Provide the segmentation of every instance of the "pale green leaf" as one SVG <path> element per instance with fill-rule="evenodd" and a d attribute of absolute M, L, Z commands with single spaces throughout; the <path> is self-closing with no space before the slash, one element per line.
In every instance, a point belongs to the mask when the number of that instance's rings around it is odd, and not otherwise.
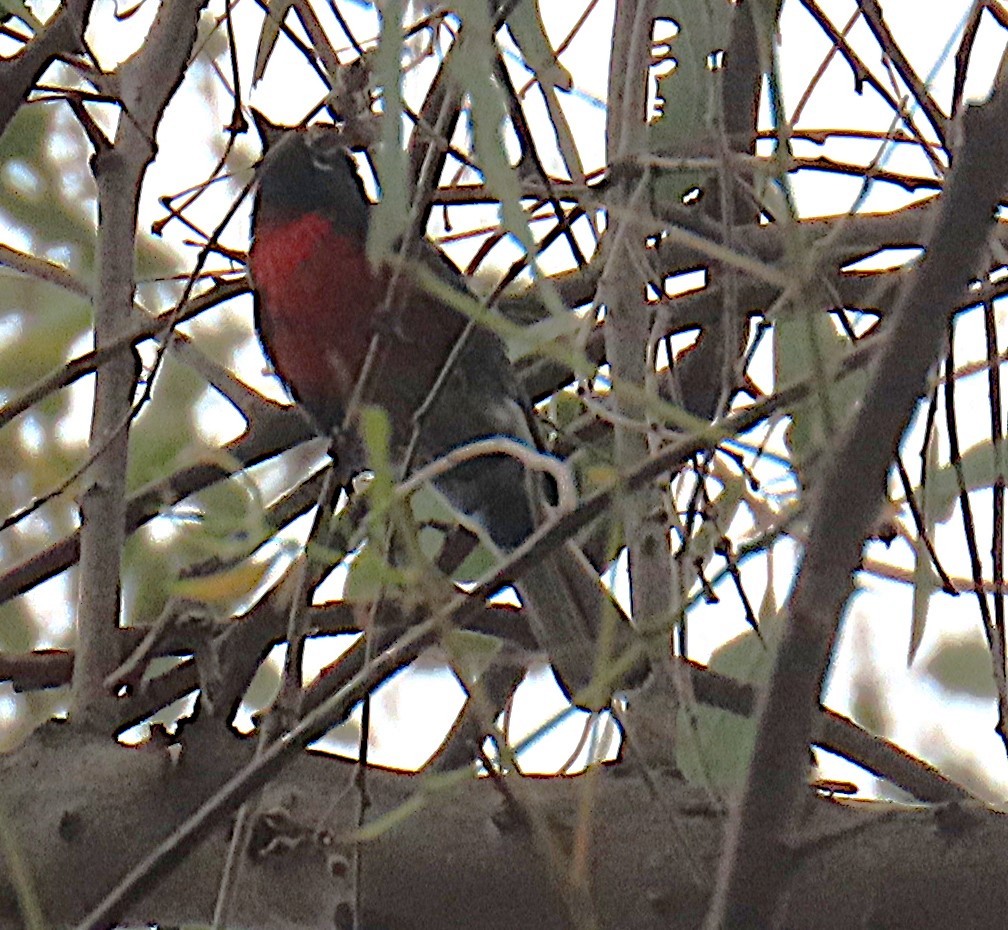
<path fill-rule="evenodd" d="M 281 27 L 287 13 L 294 4 L 292 0 L 270 0 L 267 5 L 266 12 L 258 40 L 252 80 L 253 85 L 259 82 L 263 76 L 270 57 L 274 49 L 279 36 Z"/>
<path fill-rule="evenodd" d="M 657 103 L 660 115 L 650 125 L 649 151 L 672 156 L 697 152 L 698 141 L 714 139 L 714 117 L 720 89 L 720 72 L 712 67 L 713 59 L 727 47 L 734 6 L 724 0 L 664 0 L 658 7 L 657 30 L 674 24 L 672 36 L 659 35 L 659 41 L 667 41 L 670 60 L 665 63 L 657 82 Z M 705 173 L 689 170 L 662 173 L 655 186 L 655 196 L 660 202 L 677 201 L 692 188 L 702 185 L 706 179 Z"/>
<path fill-rule="evenodd" d="M 521 190 L 517 174 L 508 157 L 504 136 L 507 114 L 502 90 L 493 79 L 493 70 L 487 66 L 496 53 L 489 30 L 489 21 L 484 8 L 482 16 L 474 13 L 466 18 L 463 33 L 451 62 L 454 75 L 459 84 L 467 89 L 471 104 L 470 111 L 474 152 L 487 186 L 499 203 L 503 228 L 515 237 L 530 254 L 535 254 L 534 239 L 521 203 Z"/>
<path fill-rule="evenodd" d="M 470 682 L 476 680 L 503 649 L 501 641 L 496 637 L 474 631 L 451 629 L 441 639 L 441 643 L 448 653 L 452 660 L 453 667 L 460 672 L 464 680 Z"/>
<path fill-rule="evenodd" d="M 756 717 L 744 717 L 721 710 L 697 704 L 680 710 L 676 743 L 677 763 L 687 780 L 706 785 L 724 797 L 729 797 L 744 783 L 758 723 Z M 779 612 L 760 616 L 760 636 L 752 631 L 744 633 L 722 646 L 712 655 L 709 667 L 740 681 L 762 686 L 768 679 L 774 663 L 776 645 L 783 620 Z"/>
<path fill-rule="evenodd" d="M 342 599 L 349 604 L 370 605 L 384 598 L 399 598 L 411 584 L 411 579 L 406 576 L 404 572 L 390 565 L 377 546 L 369 545 L 363 547 L 351 563 L 347 575 Z"/>
<path fill-rule="evenodd" d="M 569 176 L 576 181 L 583 180 L 584 170 L 574 137 L 558 98 L 557 91 L 569 91 L 573 85 L 571 76 L 560 62 L 547 35 L 541 18 L 540 3 L 535 0 L 522 0 L 508 15 L 507 24 L 526 65 L 532 71 L 542 93 L 549 115 L 550 123 Z"/>
<path fill-rule="evenodd" d="M 960 462 L 963 484 L 967 492 L 990 488 L 999 480 L 1008 480 L 1008 470 L 1005 465 L 1008 454 L 1008 440 L 1002 440 L 998 445 L 986 438 L 962 453 Z M 928 500 L 935 522 L 944 523 L 950 520 L 957 505 L 960 488 L 957 471 L 950 463 L 930 470 L 928 478 Z"/>
<path fill-rule="evenodd" d="M 732 476 L 726 479 L 721 491 L 706 509 L 706 516 L 700 529 L 689 539 L 687 546 L 678 559 L 679 571 L 678 588 L 684 597 L 693 589 L 699 579 L 701 570 L 706 572 L 746 493 L 745 480 L 739 476 Z"/>
<path fill-rule="evenodd" d="M 980 635 L 943 638 L 939 647 L 930 654 L 922 669 L 938 686 L 951 695 L 992 702 L 996 697 L 991 656 L 990 651 Z"/>
<path fill-rule="evenodd" d="M 409 229 L 411 208 L 408 178 L 408 161 L 403 145 L 403 112 L 402 81 L 403 33 L 400 22 L 395 15 L 381 15 L 378 48 L 371 58 L 372 80 L 381 91 L 382 113 L 380 128 L 380 143 L 374 154 L 376 169 L 381 190 L 380 200 L 373 210 L 367 245 L 369 259 L 376 267 L 393 254 L 397 245 Z M 386 10 L 394 14 L 402 9 L 396 4 L 388 4 Z"/>
<path fill-rule="evenodd" d="M 414 789 L 406 801 L 386 813 L 377 816 L 352 832 L 340 838 L 343 843 L 364 843 L 379 839 L 387 834 L 425 808 L 434 794 L 448 791 L 472 781 L 476 777 L 470 767 L 448 772 L 417 775 Z"/>
<path fill-rule="evenodd" d="M 937 576 L 922 535 L 918 535 L 914 540 L 913 551 L 914 562 L 913 573 L 911 629 L 908 651 L 908 666 L 913 662 L 924 636 L 931 596 L 939 587 Z M 930 481 L 920 489 L 916 498 L 927 538 L 933 542 L 936 523 L 934 501 L 935 497 Z M 937 467 L 937 442 L 928 443 L 927 451 L 928 457 L 927 472 L 930 476 Z"/>
<path fill-rule="evenodd" d="M 863 398 L 867 375 L 860 371 L 839 375 L 840 363 L 851 347 L 850 341 L 838 331 L 828 315 L 805 306 L 787 309 L 774 319 L 773 343 L 776 384 L 781 388 L 809 379 L 814 388 L 807 398 L 790 408 L 791 422 L 786 433 L 786 441 L 801 474 L 836 435 L 850 413 Z M 809 294 L 810 303 L 818 301 L 814 294 Z"/>
<path fill-rule="evenodd" d="M 573 85 L 571 76 L 557 58 L 544 26 L 538 0 L 520 0 L 507 15 L 507 25 L 520 51 L 525 62 L 543 87 L 549 86 L 569 90 Z"/>

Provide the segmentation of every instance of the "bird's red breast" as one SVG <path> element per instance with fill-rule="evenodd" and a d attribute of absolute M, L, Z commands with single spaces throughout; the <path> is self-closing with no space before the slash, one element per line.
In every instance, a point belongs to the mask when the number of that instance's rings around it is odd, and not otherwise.
<path fill-rule="evenodd" d="M 253 211 L 250 268 L 256 294 L 256 324 L 276 372 L 326 432 L 342 426 L 345 416 L 355 426 L 347 401 L 355 394 L 373 341 L 376 347 L 368 375 L 361 385 L 360 403 L 381 409 L 390 425 L 390 459 L 404 469 L 424 466 L 478 439 L 501 436 L 533 448 L 536 443 L 527 403 L 502 343 L 491 330 L 468 326 L 466 317 L 423 285 L 413 260 L 464 295 L 465 281 L 422 243 L 402 260 L 394 276 L 387 267 L 371 268 L 366 255 L 370 206 L 356 167 L 332 130 L 316 127 L 284 134 L 263 159 Z M 519 590 L 529 606 L 537 640 L 558 662 L 565 689 L 571 694 L 591 678 L 594 666 L 592 642 L 601 617 L 599 580 L 584 558 L 564 547 L 546 555 L 519 580 Z M 510 552 L 533 532 L 543 506 L 543 484 L 517 457 L 499 452 L 465 459 L 434 478 L 434 486 L 498 548 Z M 366 449 L 350 449 L 345 464 L 352 468 L 367 468 Z"/>
<path fill-rule="evenodd" d="M 296 396 L 329 427 L 327 412 L 337 413 L 351 395 L 372 338 L 374 309 L 382 301 L 384 288 L 367 261 L 363 245 L 348 235 L 338 233 L 324 215 L 311 212 L 274 221 L 261 216 L 250 254 L 251 273 L 258 296 L 257 315 L 275 370 Z"/>
<path fill-rule="evenodd" d="M 340 426 L 377 329 L 381 334 L 368 383 L 360 399 L 383 409 L 390 419 L 394 447 L 407 445 L 412 431 L 413 416 L 428 395 L 466 322 L 460 314 L 411 285 L 409 273 L 404 274 L 392 305 L 385 309 L 389 273 L 371 268 L 365 252 L 365 243 L 353 234 L 341 232 L 320 212 L 307 212 L 300 215 L 272 218 L 260 212 L 250 255 L 250 268 L 256 291 L 256 322 L 276 373 L 326 430 Z"/>
<path fill-rule="evenodd" d="M 375 333 L 379 335 L 374 361 L 360 395 L 360 403 L 380 407 L 390 419 L 393 448 L 404 448 L 410 442 L 415 420 L 467 322 L 461 314 L 415 285 L 407 261 L 395 276 L 386 267 L 372 268 L 366 256 L 370 206 L 355 164 L 331 128 L 314 127 L 283 134 L 263 157 L 253 211 L 250 269 L 255 291 L 256 324 L 275 371 L 326 432 L 342 425 L 355 391 Z M 495 367 L 508 366 L 503 354 L 492 361 Z M 399 281 L 392 294 L 387 292 L 393 277 Z"/>

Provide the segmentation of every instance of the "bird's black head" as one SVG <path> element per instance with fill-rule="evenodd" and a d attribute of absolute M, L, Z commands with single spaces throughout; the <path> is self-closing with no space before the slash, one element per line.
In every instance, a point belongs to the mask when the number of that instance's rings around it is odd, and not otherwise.
<path fill-rule="evenodd" d="M 367 237 L 369 205 L 362 181 L 337 129 L 331 126 L 316 125 L 311 127 L 283 130 L 266 143 L 267 148 L 257 172 L 254 216 L 268 215 L 273 220 L 313 212 L 321 212 L 341 231 Z"/>

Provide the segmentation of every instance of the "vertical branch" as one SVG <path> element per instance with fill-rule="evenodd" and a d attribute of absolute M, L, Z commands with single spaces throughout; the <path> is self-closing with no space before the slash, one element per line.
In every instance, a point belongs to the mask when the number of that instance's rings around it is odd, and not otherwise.
<path fill-rule="evenodd" d="M 647 458 L 649 451 L 647 431 L 639 427 L 645 423 L 644 397 L 649 386 L 655 387 L 647 352 L 652 323 L 644 303 L 643 281 L 627 270 L 644 266 L 643 241 L 633 241 L 630 205 L 643 193 L 643 184 L 633 196 L 625 181 L 615 195 L 608 236 L 609 251 L 598 287 L 598 301 L 606 306 L 605 331 L 606 356 L 610 364 L 616 404 L 615 431 L 616 464 L 622 471 Z M 653 0 L 620 0 L 616 6 L 609 92 L 610 105 L 607 128 L 608 162 L 612 167 L 640 154 L 645 133 L 648 76 L 654 8 Z M 632 611 L 637 624 L 645 626 L 666 616 L 671 599 L 669 549 L 661 492 L 655 487 L 625 499 L 620 510 L 628 548 Z"/>
<path fill-rule="evenodd" d="M 133 300 L 137 211 L 142 176 L 155 155 L 155 131 L 168 101 L 182 80 L 195 40 L 201 0 L 162 4 L 144 46 L 119 69 L 121 114 L 113 144 L 100 145 L 91 162 L 98 189 L 97 275 L 94 296 L 95 345 L 98 350 L 116 342 L 128 328 Z M 77 723 L 98 724 L 105 701 L 104 679 L 118 662 L 117 635 L 120 600 L 119 578 L 125 530 L 125 505 L 128 428 L 135 380 L 133 355 L 128 345 L 112 355 L 98 370 L 90 437 L 94 457 L 81 498 L 80 572 L 77 623 L 78 641 L 72 686 L 71 712 Z"/>
<path fill-rule="evenodd" d="M 954 367 L 954 323 L 948 320 L 948 353 L 945 366 L 944 398 L 950 463 L 955 473 L 966 549 L 969 560 L 974 593 L 976 597 L 982 625 L 991 654 L 999 715 L 995 730 L 1008 750 L 1008 689 L 1003 638 L 996 627 L 985 588 L 977 529 L 962 460 L 955 393 L 956 381 Z"/>
<path fill-rule="evenodd" d="M 71 711 L 76 720 L 98 709 L 104 694 L 103 681 L 116 662 L 119 601 L 119 567 L 125 531 L 125 482 L 128 434 L 125 425 L 130 409 L 134 382 L 133 355 L 126 346 L 98 369 L 90 439 L 91 449 L 97 451 L 87 475 L 87 482 L 79 504 L 82 524 L 76 658 L 74 668 Z M 137 198 L 128 196 L 125 159 L 115 147 L 102 147 L 91 160 L 97 184 L 99 212 L 96 286 L 94 298 L 95 348 L 100 351 L 118 339 L 128 325 L 133 294 L 133 264 Z"/>
<path fill-rule="evenodd" d="M 887 475 L 918 399 L 925 393 L 927 375 L 943 347 L 947 319 L 972 278 L 1008 180 L 1008 138 L 1002 130 L 1008 119 L 1008 88 L 1003 87 L 1008 66 L 1006 56 L 990 102 L 964 112 L 963 137 L 924 258 L 893 307 L 864 402 L 824 460 L 813 493 L 808 541 L 792 596 L 770 683 L 764 697 L 746 788 L 726 833 L 718 884 L 705 927 L 773 927 L 784 901 L 793 857 L 798 848 L 801 806 L 807 795 L 808 750 L 824 674 L 840 618 L 862 556 L 863 541 L 884 498 Z"/>
<path fill-rule="evenodd" d="M 992 596 L 994 613 L 994 633 L 998 647 L 994 654 L 1000 656 L 1001 666 L 995 670 L 998 682 L 1004 681 L 1008 675 L 1008 669 L 1005 665 L 1006 641 L 1004 581 L 1004 511 L 1006 486 L 1004 475 L 1003 410 L 1000 367 L 997 362 L 999 356 L 997 323 L 993 302 L 987 301 L 983 306 L 987 352 L 989 363 L 988 376 L 991 438 L 998 464 L 997 473 L 992 490 L 992 527 L 991 554 L 994 588 Z"/>

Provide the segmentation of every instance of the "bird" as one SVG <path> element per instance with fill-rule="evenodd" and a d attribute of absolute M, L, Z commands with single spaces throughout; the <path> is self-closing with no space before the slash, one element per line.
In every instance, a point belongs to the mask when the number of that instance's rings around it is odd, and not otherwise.
<path fill-rule="evenodd" d="M 336 126 L 318 124 L 263 133 L 265 152 L 257 170 L 252 210 L 249 268 L 254 300 L 254 320 L 267 360 L 322 435 L 342 429 L 355 389 L 361 404 L 376 406 L 387 415 L 393 465 L 412 472 L 471 442 L 500 436 L 536 449 L 541 448 L 531 408 L 500 338 L 421 285 L 406 262 L 397 299 L 388 307 L 386 291 L 393 271 L 386 265 L 372 266 L 366 253 L 371 205 L 355 162 Z M 596 647 L 608 598 L 592 565 L 572 542 L 552 549 L 514 581 L 537 644 L 549 658 L 565 695 L 572 700 L 593 680 Z M 433 486 L 497 553 L 506 554 L 520 546 L 548 516 L 548 482 L 512 455 L 497 453 L 467 458 L 434 478 Z M 426 239 L 418 250 L 421 264 L 461 295 L 470 295 L 462 273 Z M 350 454 L 352 470 L 367 468 L 366 450 L 361 442 L 340 442 L 340 455 Z M 357 385 L 366 366 L 365 384 Z"/>

